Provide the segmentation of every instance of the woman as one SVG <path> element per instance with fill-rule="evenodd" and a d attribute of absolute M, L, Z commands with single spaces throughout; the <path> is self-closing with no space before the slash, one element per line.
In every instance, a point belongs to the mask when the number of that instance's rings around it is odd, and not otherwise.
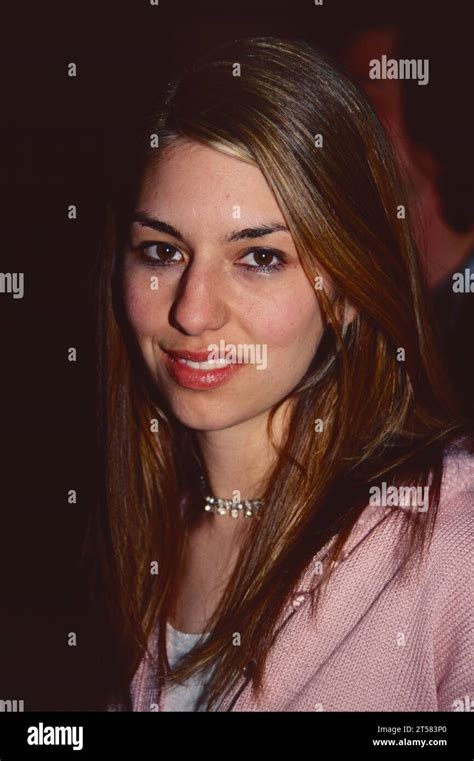
<path fill-rule="evenodd" d="M 238 711 L 451 710 L 468 693 L 474 677 L 471 585 L 474 463 L 471 445 L 458 420 L 433 341 L 415 245 L 393 159 L 379 122 L 356 87 L 323 56 L 304 43 L 256 37 L 229 43 L 196 63 L 170 84 L 144 131 L 133 181 L 122 187 L 111 205 L 100 282 L 101 433 L 104 447 L 105 491 L 92 536 L 100 538 L 97 553 L 114 627 L 118 669 L 107 710 L 160 711 Z"/>

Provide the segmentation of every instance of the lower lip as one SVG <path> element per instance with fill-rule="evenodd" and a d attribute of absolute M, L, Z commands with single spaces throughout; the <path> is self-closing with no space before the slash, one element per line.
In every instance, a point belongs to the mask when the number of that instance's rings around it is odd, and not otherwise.
<path fill-rule="evenodd" d="M 234 375 L 245 364 L 241 363 L 233 363 L 220 368 L 209 370 L 199 370 L 177 360 L 165 352 L 163 352 L 165 366 L 171 378 L 182 387 L 193 389 L 208 389 L 218 387 Z"/>

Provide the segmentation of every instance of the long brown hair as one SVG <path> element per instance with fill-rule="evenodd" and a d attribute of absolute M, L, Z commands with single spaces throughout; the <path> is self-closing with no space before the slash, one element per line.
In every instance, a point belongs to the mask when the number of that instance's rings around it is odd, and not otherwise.
<path fill-rule="evenodd" d="M 157 626 L 159 633 L 157 660 L 162 676 L 179 681 L 212 663 L 212 676 L 202 697 L 211 709 L 236 685 L 248 663 L 253 661 L 252 688 L 261 689 L 263 671 L 282 608 L 314 554 L 335 534 L 336 538 L 319 587 L 326 583 L 355 522 L 368 501 L 369 486 L 382 478 L 405 485 L 430 485 L 430 506 L 426 513 L 404 510 L 407 529 L 405 560 L 418 558 L 432 529 L 438 503 L 444 447 L 457 435 L 460 425 L 433 339 L 416 247 L 393 154 L 379 121 L 356 86 L 324 56 L 305 43 L 261 36 L 227 43 L 185 70 L 168 85 L 142 130 L 135 173 L 109 203 L 98 292 L 99 423 L 103 455 L 104 489 L 100 505 L 92 518 L 88 546 L 97 561 L 114 628 L 120 671 L 114 690 L 125 690 Z M 166 146 L 178 139 L 194 140 L 258 165 L 277 199 L 311 284 L 322 272 L 330 277 L 337 300 L 330 300 L 325 288 L 314 290 L 325 320 L 325 331 L 310 368 L 287 398 L 292 400 L 291 422 L 274 467 L 264 494 L 265 508 L 258 521 L 249 520 L 249 533 L 216 612 L 206 628 L 209 634 L 170 674 L 165 645 L 166 623 L 175 599 L 182 563 L 185 537 L 199 493 L 198 471 L 205 468 L 194 433 L 176 419 L 146 370 L 126 318 L 121 295 L 121 254 L 142 170 Z M 343 322 L 347 305 L 356 311 L 353 321 Z M 272 420 L 283 398 L 269 415 L 268 434 L 272 438 Z M 243 634 L 239 648 L 231 643 L 236 630 Z M 152 419 L 159 419 L 158 433 L 150 429 Z M 149 572 L 153 561 L 158 562 L 159 574 Z M 151 147 L 154 135 L 159 135 L 159 148 Z"/>

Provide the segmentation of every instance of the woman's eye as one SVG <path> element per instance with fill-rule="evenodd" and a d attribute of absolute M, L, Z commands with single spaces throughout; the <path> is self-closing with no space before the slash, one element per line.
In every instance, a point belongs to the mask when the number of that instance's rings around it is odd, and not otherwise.
<path fill-rule="evenodd" d="M 164 242 L 144 242 L 139 245 L 138 249 L 141 257 L 148 265 L 161 267 L 174 265 L 183 261 L 183 257 L 180 251 L 172 245 Z M 284 267 L 285 265 L 281 254 L 271 249 L 259 248 L 248 252 L 239 261 L 238 266 L 242 266 L 249 271 L 263 273 L 268 273 L 276 271 Z"/>
<path fill-rule="evenodd" d="M 139 247 L 141 256 L 146 260 L 146 262 L 155 266 L 167 266 L 182 261 L 182 255 L 175 247 L 170 244 L 162 242 L 141 243 Z M 179 258 L 175 258 L 177 254 Z"/>
<path fill-rule="evenodd" d="M 248 260 L 247 262 L 238 266 L 243 266 L 248 270 L 260 272 L 270 272 L 278 270 L 285 266 L 282 256 L 277 252 L 273 250 L 260 248 L 261 249 L 255 249 L 247 253 L 243 258 Z"/>

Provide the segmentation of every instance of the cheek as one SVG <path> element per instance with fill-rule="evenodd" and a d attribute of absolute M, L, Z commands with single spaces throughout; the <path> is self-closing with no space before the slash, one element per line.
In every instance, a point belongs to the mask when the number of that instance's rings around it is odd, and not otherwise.
<path fill-rule="evenodd" d="M 123 294 L 125 307 L 129 322 L 137 335 L 146 335 L 153 333 L 159 323 L 161 314 L 159 290 L 154 290 L 150 287 L 151 281 L 148 276 L 128 274 L 124 276 L 123 285 Z"/>
<path fill-rule="evenodd" d="M 268 344 L 268 350 L 279 353 L 283 352 L 289 356 L 306 351 L 311 354 L 315 351 L 317 344 L 322 333 L 322 322 L 318 302 L 313 290 L 311 286 L 299 290 L 286 287 L 272 302 L 271 308 L 267 306 L 258 314 L 254 314 L 254 335 L 258 332 L 260 342 Z"/>
<path fill-rule="evenodd" d="M 274 393 L 278 396 L 288 393 L 298 382 L 307 370 L 315 354 L 323 332 L 323 325 L 317 297 L 310 284 L 306 280 L 304 284 L 294 283 L 295 287 L 285 287 L 265 310 L 260 311 L 260 321 L 257 314 L 253 335 L 258 337 L 258 342 L 267 346 L 266 352 L 267 358 L 266 366 L 271 374 Z M 258 380 L 264 379 L 261 372 L 257 371 Z"/>

